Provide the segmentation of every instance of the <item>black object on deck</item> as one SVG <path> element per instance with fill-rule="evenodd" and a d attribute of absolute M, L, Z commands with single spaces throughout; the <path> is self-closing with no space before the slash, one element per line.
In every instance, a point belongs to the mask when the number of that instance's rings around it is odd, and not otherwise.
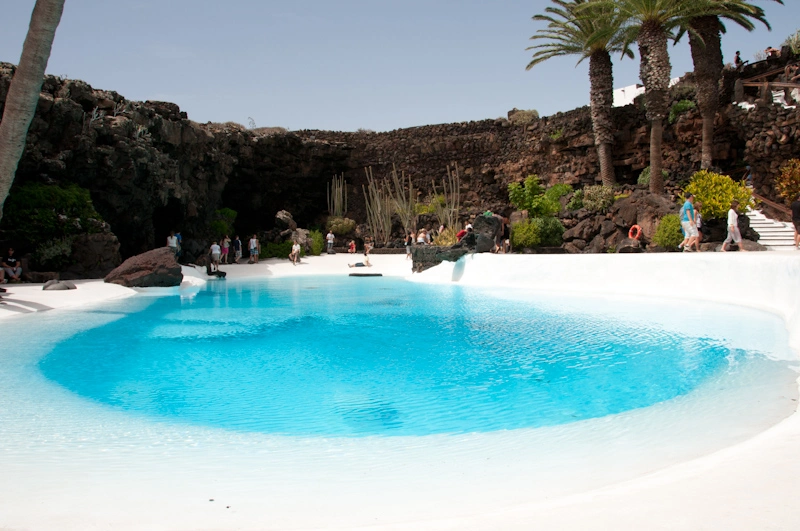
<path fill-rule="evenodd" d="M 350 273 L 349 276 L 354 277 L 382 277 L 382 273 Z"/>

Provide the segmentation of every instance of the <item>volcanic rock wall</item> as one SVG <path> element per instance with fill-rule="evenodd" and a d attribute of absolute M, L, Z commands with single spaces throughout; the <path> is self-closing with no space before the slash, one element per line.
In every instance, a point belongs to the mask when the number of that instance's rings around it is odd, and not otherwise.
<path fill-rule="evenodd" d="M 311 221 L 325 209 L 325 183 L 334 173 L 342 171 L 348 156 L 348 149 L 319 142 L 306 142 L 294 135 L 258 136 L 236 124 L 200 124 L 190 121 L 176 104 L 161 102 L 131 102 L 114 92 L 95 90 L 84 82 L 46 76 L 36 114 L 29 131 L 26 149 L 16 174 L 15 185 L 35 180 L 48 183 L 73 182 L 89 190 L 95 207 L 120 239 L 123 258 L 164 244 L 170 230 L 182 231 L 185 238 L 205 238 L 215 211 L 225 205 L 239 212 L 237 227 L 248 231 L 270 226 L 277 210 L 288 209 L 302 222 Z M 0 62 L 0 113 L 3 107 L 14 66 Z"/>
<path fill-rule="evenodd" d="M 387 177 L 394 165 L 411 176 L 424 198 L 445 175 L 447 166 L 457 164 L 462 178 L 462 217 L 471 217 L 487 209 L 508 214 L 507 184 L 537 173 L 548 183 L 563 182 L 578 186 L 597 183 L 599 171 L 588 106 L 521 125 L 505 119 L 417 127 L 382 133 L 309 131 L 266 135 L 235 124 L 200 124 L 190 121 L 177 105 L 163 102 L 131 102 L 114 92 L 95 90 L 84 82 L 47 76 L 16 181 L 73 182 L 90 190 L 96 208 L 119 238 L 123 258 L 163 244 L 169 230 L 180 230 L 187 241 L 196 237 L 198 250 L 206 245 L 213 213 L 224 206 L 238 211 L 236 226 L 241 235 L 271 227 L 277 210 L 288 209 L 301 226 L 321 221 L 326 209 L 326 185 L 334 174 L 344 173 L 349 185 L 349 216 L 364 221 L 364 167 L 372 167 L 376 177 Z M 761 194 L 775 199 L 770 180 L 787 158 L 800 157 L 797 110 L 765 104 L 751 111 L 728 105 L 719 115 L 716 126 L 715 162 L 725 170 L 748 163 L 756 169 L 756 186 Z M 636 104 L 614 110 L 616 141 L 613 153 L 618 182 L 632 184 L 647 164 L 649 132 L 642 106 Z M 664 162 L 673 183 L 685 180 L 699 167 L 701 121 L 698 113 L 690 110 L 664 129 Z M 4 103 L 14 66 L 0 62 L 0 112 Z"/>

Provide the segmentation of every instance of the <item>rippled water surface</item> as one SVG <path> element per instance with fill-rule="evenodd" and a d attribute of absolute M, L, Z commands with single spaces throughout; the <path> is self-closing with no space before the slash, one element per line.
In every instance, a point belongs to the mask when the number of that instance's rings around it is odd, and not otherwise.
<path fill-rule="evenodd" d="M 211 283 L 193 298 L 158 297 L 145 309 L 64 340 L 38 363 L 45 376 L 86 398 L 133 413 L 175 421 L 245 431 L 295 435 L 350 436 L 481 432 L 561 424 L 641 408 L 685 394 L 721 371 L 744 370 L 757 358 L 752 352 L 728 348 L 714 335 L 682 335 L 653 326 L 637 325 L 576 310 L 561 308 L 557 298 L 534 294 L 510 300 L 492 297 L 487 291 L 459 286 L 432 286 L 385 278 L 307 278 Z M 706 326 L 710 330 L 729 317 L 709 311 Z M 643 312 L 653 313 L 653 304 L 637 300 Z"/>

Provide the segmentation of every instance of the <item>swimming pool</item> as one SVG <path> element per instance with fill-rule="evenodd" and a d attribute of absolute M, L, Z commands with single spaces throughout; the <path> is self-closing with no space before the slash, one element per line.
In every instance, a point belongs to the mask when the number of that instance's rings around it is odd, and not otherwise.
<path fill-rule="evenodd" d="M 504 278 L 520 287 L 452 285 L 455 271 L 437 285 L 401 287 L 414 304 L 426 302 L 411 313 L 390 279 L 361 279 L 340 289 L 325 278 L 217 282 L 193 295 L 142 296 L 66 312 L 48 312 L 0 322 L 8 347 L 0 358 L 0 526 L 83 530 L 88 524 L 123 529 L 315 528 L 390 525 L 454 517 L 484 516 L 495 523 L 500 510 L 552 500 L 646 475 L 750 439 L 793 413 L 797 397 L 795 355 L 788 349 L 786 321 L 778 315 L 744 307 L 669 298 L 658 291 L 675 281 L 645 283 L 624 267 L 644 271 L 640 261 L 670 260 L 675 257 L 599 257 L 570 260 L 579 271 L 607 274 L 652 297 L 627 296 L 624 289 L 591 292 L 592 275 L 572 283 L 552 278 L 553 270 L 567 278 L 567 267 L 542 268 L 537 257 L 510 257 Z M 623 378 L 605 379 L 632 390 L 641 374 L 655 397 L 640 405 L 632 401 L 590 400 L 592 386 L 550 386 L 563 401 L 559 414 L 529 413 L 532 395 L 521 391 L 520 382 L 542 386 L 536 366 L 524 361 L 535 350 L 521 333 L 520 322 L 547 338 L 560 327 L 568 338 L 551 346 L 559 354 L 545 371 L 603 376 L 612 374 L 584 359 L 570 359 L 569 344 L 591 344 L 579 330 L 614 331 L 608 344 L 631 344 L 637 360 L 648 359 L 647 342 L 663 337 L 675 352 L 697 352 L 678 363 L 654 364 L 683 383 L 665 386 L 659 377 L 629 363 L 613 366 Z M 253 369 L 226 372 L 231 383 L 206 395 L 231 407 L 194 411 L 202 396 L 185 392 L 233 359 L 238 344 L 257 347 L 297 324 L 295 334 L 302 348 L 290 359 L 319 374 L 313 363 L 330 363 L 330 383 L 320 378 L 309 396 L 330 397 L 322 417 L 294 402 L 301 386 L 288 369 L 276 398 L 308 422 L 294 423 L 263 416 L 262 405 L 245 415 L 230 405 L 259 389 L 265 373 Z M 439 356 L 423 361 L 410 357 L 393 367 L 378 362 L 403 350 L 384 333 L 393 314 L 410 336 L 423 324 L 436 332 L 420 335 L 431 345 L 458 345 L 483 372 L 469 372 Z M 523 406 L 502 399 L 467 402 L 469 425 L 451 423 L 446 430 L 431 430 L 430 417 L 447 418 L 441 411 L 450 394 L 422 393 L 429 381 L 416 374 L 448 375 L 463 400 L 475 400 L 492 387 Z M 725 274 L 708 275 L 698 261 L 709 260 L 709 270 L 723 270 L 716 257 L 695 257 L 693 273 L 707 278 L 703 294 L 730 284 Z M 368 306 L 356 304 L 350 315 L 342 311 L 342 299 L 373 300 L 380 319 L 370 327 L 358 326 Z M 490 281 L 498 256 L 469 264 L 464 280 Z M 285 313 L 274 321 L 242 311 L 266 296 Z M 299 356 L 314 342 L 341 345 L 328 358 Z M 203 365 L 185 345 L 223 345 Z M 160 360 L 137 342 L 143 338 L 174 347 Z M 786 284 L 777 274 L 764 276 L 781 288 L 761 290 L 779 304 Z M 295 301 L 317 305 L 309 318 L 290 312 Z M 461 305 L 469 316 L 458 322 L 441 309 Z M 253 322 L 272 332 L 257 341 L 250 332 Z M 80 346 L 92 337 L 102 343 L 96 353 Z M 169 367 L 182 367 L 182 377 L 164 381 Z M 522 276 L 554 290 L 526 288 Z M 237 398 L 235 383 L 256 383 Z M 513 354 L 510 337 L 530 348 Z M 684 279 L 680 266 L 658 269 Z M 584 417 L 566 415 L 567 404 Z M 245 319 L 237 325 L 226 312 Z M 416 377 L 400 379 L 401 369 Z M 614 358 L 602 350 L 597 359 Z M 377 385 L 398 387 L 378 392 Z M 496 355 L 480 357 L 492 347 Z"/>
<path fill-rule="evenodd" d="M 722 332 L 730 322 L 753 322 L 758 334 L 770 319 L 757 319 L 741 309 L 697 303 L 688 312 L 677 305 L 635 299 L 602 301 L 602 314 L 576 309 L 576 305 L 593 305 L 584 298 L 538 294 L 516 300 L 495 297 L 485 290 L 455 285 L 430 286 L 389 278 L 294 277 L 269 281 L 211 282 L 194 297 L 162 297 L 113 321 L 62 340 L 37 363 L 46 378 L 87 399 L 124 411 L 166 421 L 272 434 L 306 436 L 421 436 L 439 433 L 464 433 L 550 426 L 620 413 L 680 397 L 711 380 L 787 369 L 784 363 L 771 360 L 786 354 L 732 347 Z M 616 316 L 628 314 L 682 313 L 705 333 L 699 335 L 642 323 L 634 324 Z"/>

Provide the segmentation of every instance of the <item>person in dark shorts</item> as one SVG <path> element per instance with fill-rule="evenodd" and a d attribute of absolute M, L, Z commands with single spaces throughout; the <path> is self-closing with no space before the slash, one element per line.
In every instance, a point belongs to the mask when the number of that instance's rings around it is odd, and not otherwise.
<path fill-rule="evenodd" d="M 22 268 L 19 259 L 15 256 L 15 252 L 13 248 L 9 248 L 5 257 L 0 260 L 0 265 L 3 268 L 5 280 L 16 282 L 21 282 Z"/>
<path fill-rule="evenodd" d="M 242 256 L 242 243 L 238 235 L 236 235 L 232 243 L 233 248 L 234 252 L 234 261 L 231 263 L 238 264 Z"/>
<path fill-rule="evenodd" d="M 799 195 L 791 205 L 792 219 L 795 231 L 794 241 L 796 249 L 800 249 L 800 197 Z"/>

